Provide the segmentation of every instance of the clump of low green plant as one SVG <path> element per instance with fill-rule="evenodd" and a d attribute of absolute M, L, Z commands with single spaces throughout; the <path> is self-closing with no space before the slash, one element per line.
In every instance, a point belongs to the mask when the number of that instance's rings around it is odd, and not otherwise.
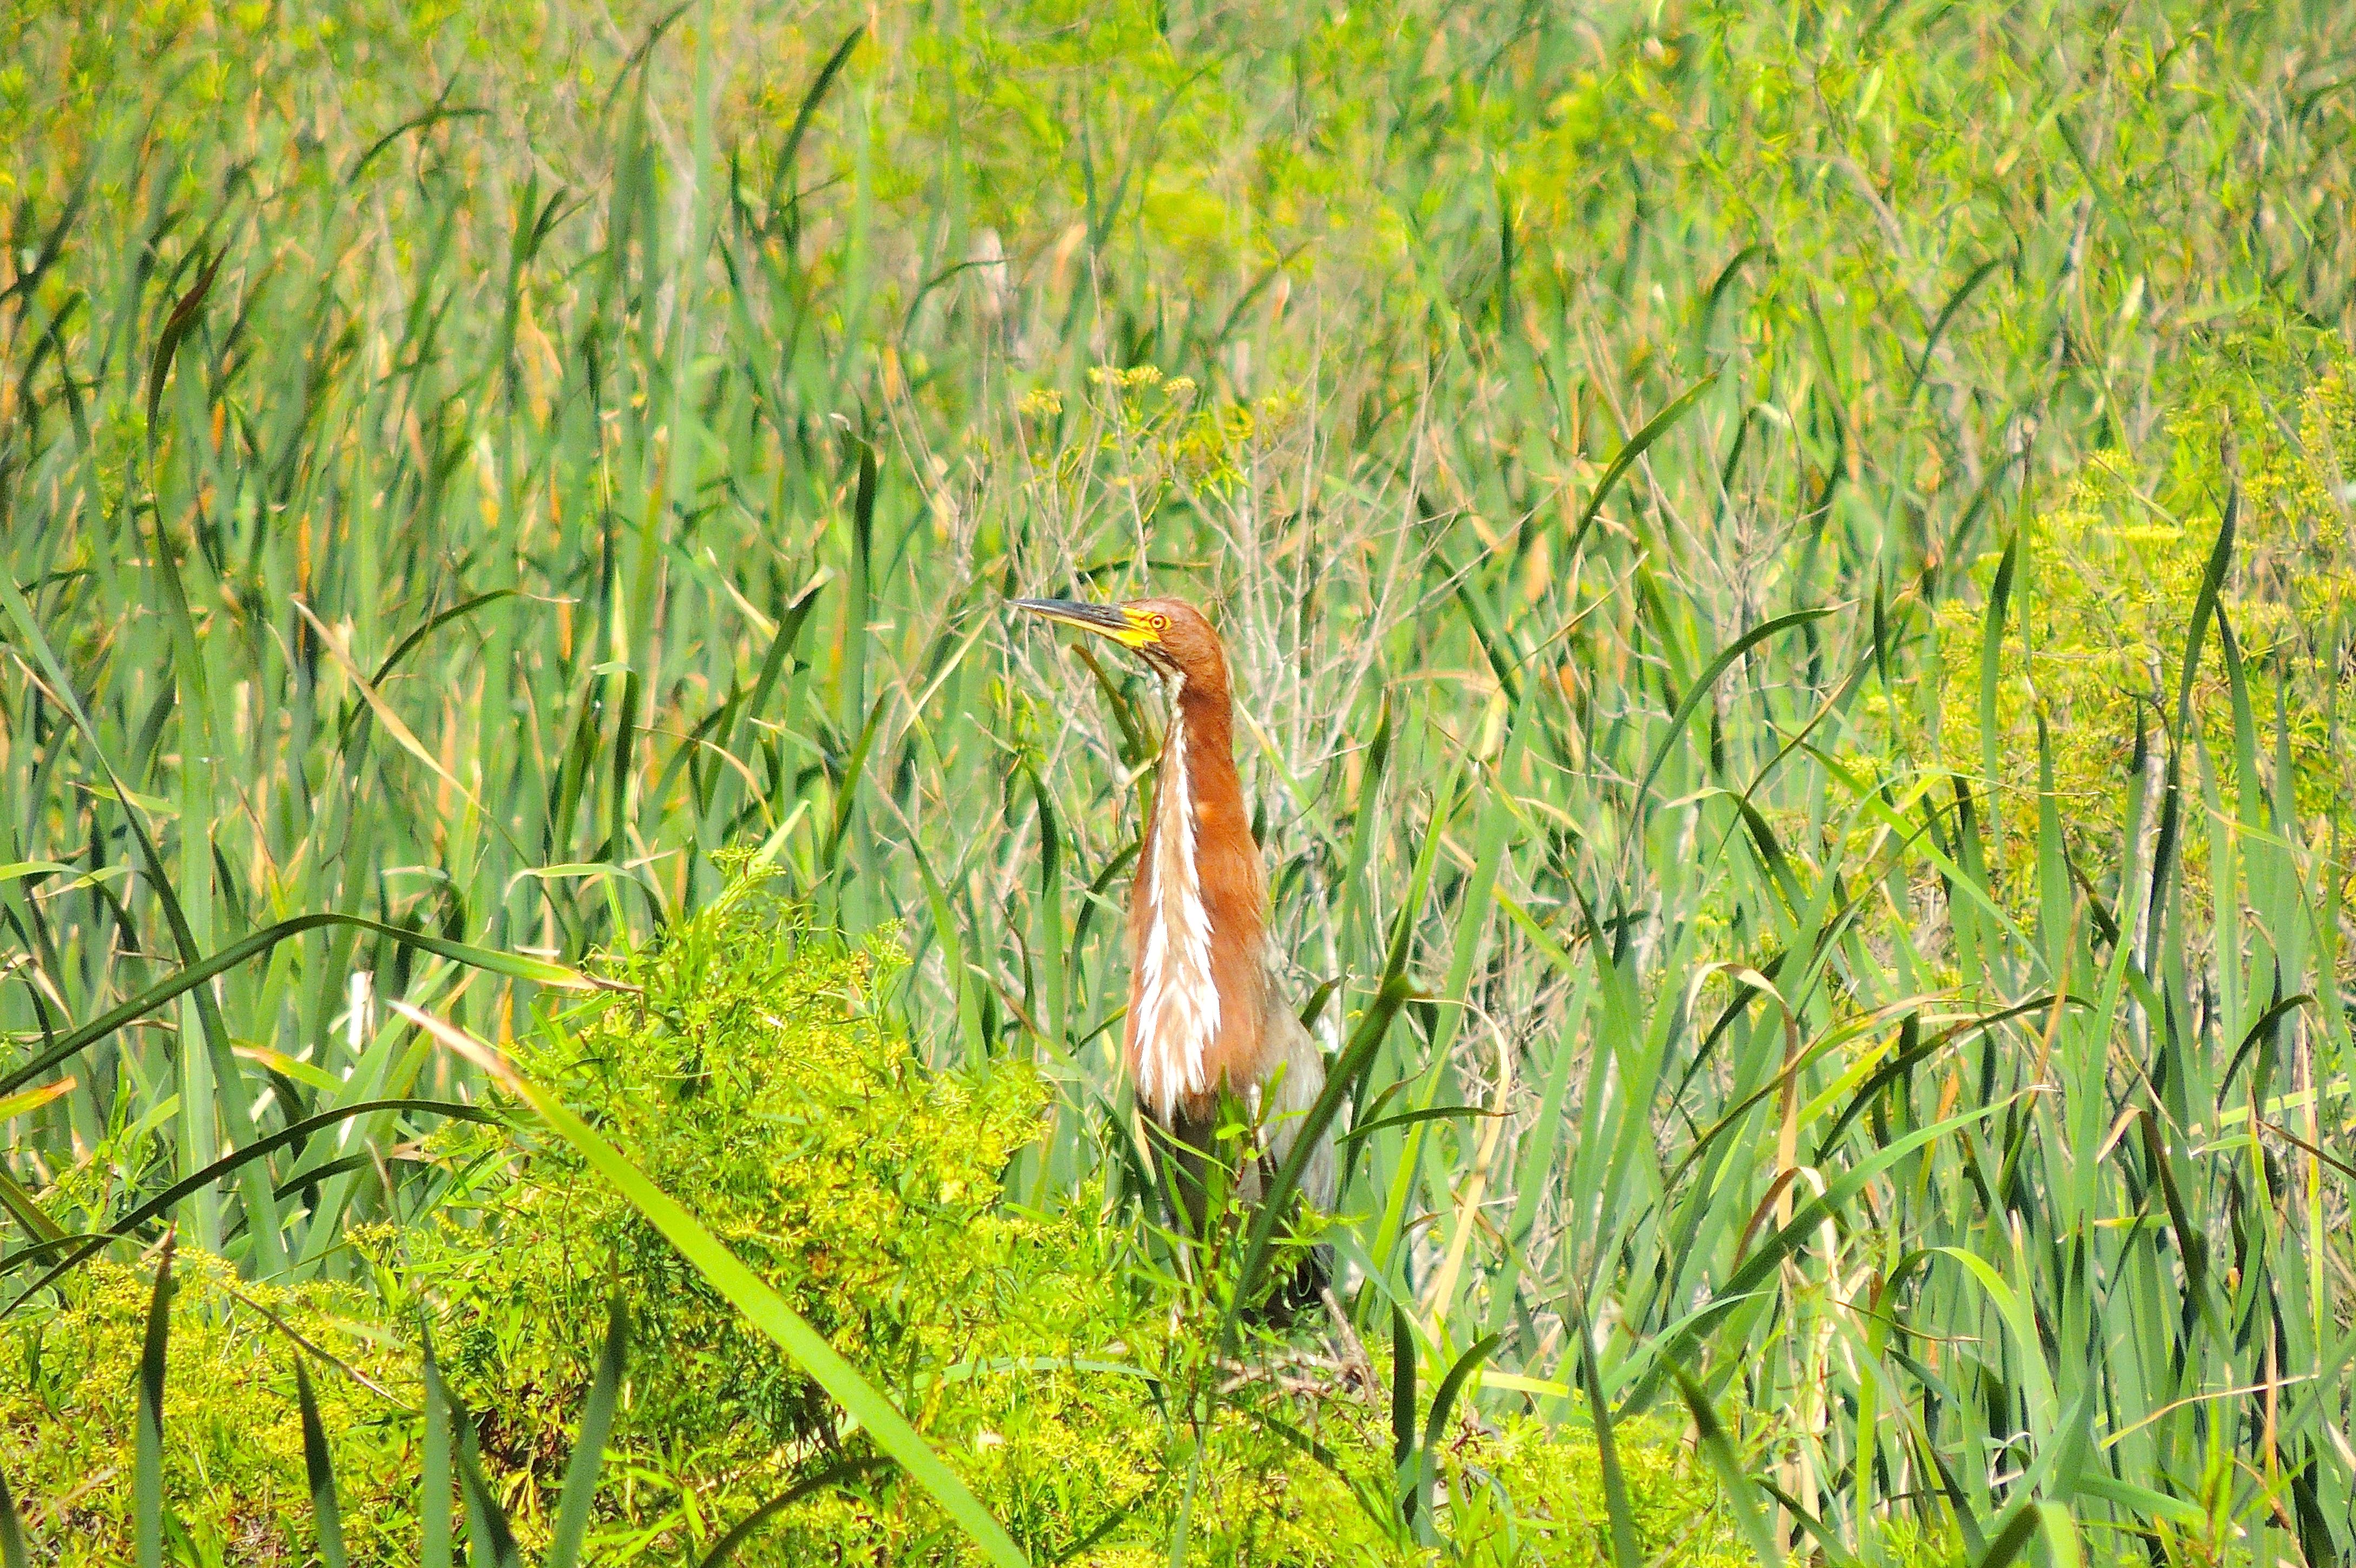
<path fill-rule="evenodd" d="M 854 947 L 812 927 L 805 911 L 750 873 L 657 941 L 606 965 L 621 990 L 567 1014 L 516 1050 L 519 1066 L 576 1108 L 926 1428 L 965 1441 L 990 1367 L 1092 1355 L 1143 1331 L 1116 1253 L 1123 1239 L 1080 1218 L 1023 1212 L 1001 1202 L 1002 1171 L 1039 1134 L 1047 1089 L 1028 1063 L 1009 1061 L 970 1072 L 928 1072 L 880 1004 L 898 955 L 884 943 Z M 541 1141 L 525 1123 L 519 1147 L 504 1129 L 447 1138 L 438 1154 L 486 1171 L 423 1232 L 380 1232 L 375 1243 L 387 1297 L 423 1309 L 442 1346 L 452 1386 L 479 1414 L 486 1457 L 516 1477 L 519 1525 L 529 1532 L 562 1474 L 568 1428 L 593 1371 L 606 1296 L 618 1290 L 631 1317 L 631 1367 L 619 1430 L 647 1487 L 679 1505 L 680 1521 L 742 1514 L 813 1472 L 870 1456 L 819 1390 L 708 1284 L 623 1197 L 559 1140 Z M 895 1488 L 870 1478 L 861 1493 L 882 1503 Z"/>
<path fill-rule="evenodd" d="M 1074 1332 L 1055 1304 L 1076 1298 L 1064 1268 L 1103 1262 L 1042 1243 L 1049 1222 L 1000 1207 L 999 1173 L 1037 1135 L 1046 1091 L 1028 1065 L 1012 1061 L 983 1074 L 929 1073 L 878 1010 L 877 993 L 897 958 L 885 945 L 854 949 L 813 932 L 803 912 L 748 877 L 653 944 L 614 959 L 610 977 L 627 987 L 567 1015 L 516 1051 L 520 1067 L 579 1110 L 787 1297 L 836 1348 L 892 1386 L 908 1386 L 921 1369 L 955 1362 L 1002 1324 L 1020 1322 L 1044 1343 Z M 828 1430 L 826 1399 L 696 1274 L 620 1194 L 560 1141 L 530 1139 L 511 1160 L 504 1127 L 446 1139 L 445 1157 L 500 1157 L 498 1174 L 436 1214 L 429 1238 L 381 1232 L 388 1291 L 424 1298 L 443 1336 L 452 1385 L 512 1433 L 489 1451 L 519 1466 L 538 1462 L 530 1434 L 558 1434 L 587 1383 L 607 1293 L 618 1287 L 631 1313 L 633 1358 L 669 1374 L 641 1381 L 633 1417 L 692 1445 L 743 1430 L 773 1446 L 811 1440 Z"/>
<path fill-rule="evenodd" d="M 2303 818 L 2347 807 L 2347 776 L 2333 750 L 2331 689 L 2356 641 L 2356 558 L 2350 525 L 2356 488 L 2356 361 L 2338 340 L 2275 333 L 2244 334 L 2211 346 L 2179 371 L 2181 403 L 2147 450 L 2092 453 L 2058 496 L 2022 527 L 2008 575 L 1996 550 L 1977 563 L 1978 603 L 1951 601 L 1937 612 L 1941 701 L 1933 752 L 1947 766 L 1977 777 L 1993 757 L 1996 773 L 1980 781 L 2008 838 L 2026 846 L 2036 835 L 2041 743 L 2049 754 L 2065 840 L 2090 874 L 2119 859 L 2118 832 L 2154 830 L 2087 806 L 2119 799 L 2135 767 L 2157 768 L 2176 724 L 2187 638 L 2231 494 L 2236 527 L 2217 613 L 2232 640 L 2230 661 L 2212 621 L 2192 687 L 2185 784 L 2197 796 L 2209 780 L 2227 798 L 2244 786 L 2270 795 L 2286 784 Z M 2005 612 L 1997 652 L 1993 734 L 1972 695 L 1982 690 L 1993 604 Z M 2202 882 L 2204 824 L 2196 811 L 2183 827 L 2195 848 L 2184 860 L 2196 890 Z M 2242 780 L 2244 743 L 2261 777 Z M 2145 784 L 2156 814 L 2157 772 Z"/>
<path fill-rule="evenodd" d="M 1087 1188 L 1053 1213 L 1008 1203 L 1003 1172 L 1037 1136 L 1048 1090 L 1024 1062 L 939 1072 L 924 1067 L 882 1000 L 896 956 L 886 944 L 847 945 L 750 872 L 655 942 L 602 965 L 616 989 L 546 1022 L 514 1055 L 755 1270 L 892 1401 L 1034 1562 L 1159 1564 L 1181 1535 L 1202 1560 L 1280 1564 L 1421 1563 L 1444 1540 L 1476 1564 L 1608 1562 L 1610 1526 L 1590 1440 L 1525 1422 L 1490 1431 L 1460 1409 L 1402 1483 L 1380 1381 L 1305 1325 L 1224 1338 L 1234 1250 L 1204 1248 L 1180 1271 L 1146 1221 Z M 678 1560 L 791 1493 L 734 1547 L 738 1563 L 980 1562 L 979 1548 L 605 1180 L 521 1111 L 499 1125 L 444 1135 L 429 1152 L 458 1172 L 455 1198 L 422 1225 L 361 1235 L 376 1285 L 265 1290 L 205 1253 L 183 1253 L 171 1323 L 167 1499 L 188 1531 L 175 1561 L 271 1564 L 304 1561 L 318 1538 L 294 1381 L 294 1357 L 311 1354 L 352 1561 L 408 1561 L 420 1539 L 423 1324 L 503 1513 L 530 1553 L 546 1551 L 617 1296 L 627 1342 L 586 1560 Z M 70 1276 L 62 1299 L 12 1324 L 18 1352 L 0 1373 L 0 1436 L 35 1539 L 70 1563 L 130 1555 L 136 1378 L 152 1271 L 108 1261 Z M 1626 1441 L 1622 1447 L 1636 1530 L 1649 1558 L 1695 1565 L 1731 1560 L 1713 1496 L 1671 1441 Z"/>
<path fill-rule="evenodd" d="M 183 1248 L 173 1264 L 164 1403 L 164 1474 L 172 1561 L 292 1568 L 312 1559 L 315 1531 L 295 1390 L 296 1334 L 318 1350 L 309 1368 L 344 1500 L 345 1539 L 354 1563 L 413 1561 L 417 1547 L 418 1364 L 364 1291 L 321 1283 L 289 1291 L 240 1279 L 219 1257 Z M 141 1354 L 153 1296 L 152 1267 L 97 1259 L 65 1277 L 59 1298 L 17 1313 L 0 1334 L 0 1459 L 37 1562 L 114 1566 L 134 1561 L 133 1498 Z"/>
<path fill-rule="evenodd" d="M 619 991 L 567 1015 L 517 1056 L 769 1281 L 900 1407 L 1024 1549 L 1042 1562 L 1162 1563 L 1180 1525 L 1210 1560 L 1301 1564 L 1412 1559 L 1418 1548 L 1399 1518 L 1386 1412 L 1363 1383 L 1335 1373 L 1318 1347 L 1264 1339 L 1239 1360 L 1219 1353 L 1217 1282 L 1178 1278 L 1136 1217 L 1086 1189 L 1051 1214 L 1008 1204 L 1002 1172 L 1038 1133 L 1048 1091 L 1027 1063 L 939 1072 L 925 1068 L 882 1002 L 896 956 L 888 946 L 848 947 L 751 873 L 657 942 L 606 966 Z M 704 1541 L 780 1492 L 821 1480 L 738 1552 L 744 1563 L 827 1561 L 850 1549 L 889 1562 L 962 1561 L 971 1550 L 923 1489 L 905 1483 L 797 1371 L 564 1145 L 473 1132 L 449 1136 L 438 1153 L 487 1172 L 425 1234 L 384 1233 L 376 1244 L 388 1296 L 432 1322 L 454 1387 L 477 1413 L 486 1459 L 508 1472 L 517 1526 L 530 1540 L 559 1479 L 612 1292 L 618 1288 L 632 1318 L 629 1373 L 616 1435 L 625 1477 L 605 1488 L 609 1547 Z M 1471 1430 L 1436 1468 L 1490 1531 L 1509 1491 L 1524 1540 L 1547 1550 L 1494 1561 L 1588 1561 L 1555 1552 L 1602 1517 L 1591 1469 L 1532 1429 L 1493 1439 Z M 1706 1496 L 1682 1484 L 1638 1495 L 1663 1544 L 1715 1530 Z M 1684 1463 L 1665 1448 L 1653 1456 L 1665 1478 Z"/>
<path fill-rule="evenodd" d="M 1458 1561 L 1480 1568 L 1505 1568 L 1511 1564 L 1601 1565 L 1613 1563 L 1611 1523 L 1598 1447 L 1591 1435 L 1523 1417 L 1504 1422 L 1493 1433 L 1466 1424 L 1440 1460 L 1451 1506 L 1448 1533 Z M 1695 1568 L 1754 1561 L 1720 1513 L 1717 1489 L 1666 1430 L 1631 1427 L 1618 1435 L 1617 1448 L 1641 1561 L 1675 1563 Z"/>

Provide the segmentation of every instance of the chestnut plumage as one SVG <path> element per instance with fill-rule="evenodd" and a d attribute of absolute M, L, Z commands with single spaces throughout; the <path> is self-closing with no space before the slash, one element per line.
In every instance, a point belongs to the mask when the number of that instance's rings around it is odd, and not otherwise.
<path fill-rule="evenodd" d="M 1281 992 L 1267 933 L 1268 880 L 1234 761 L 1232 689 L 1222 641 L 1199 609 L 1176 599 L 1154 598 L 1113 604 L 1041 599 L 1012 600 L 1012 607 L 1105 637 L 1131 650 L 1160 677 L 1167 699 L 1168 723 L 1129 906 L 1130 995 L 1124 1054 L 1141 1107 L 1185 1149 L 1208 1156 L 1224 1088 L 1254 1108 L 1274 1160 L 1286 1158 L 1324 1081 L 1323 1056 Z M 1305 1173 L 1303 1194 L 1321 1208 L 1332 1202 L 1333 1168 L 1330 1147 L 1319 1148 Z M 1237 1189 L 1246 1202 L 1258 1198 L 1259 1161 L 1248 1161 Z"/>

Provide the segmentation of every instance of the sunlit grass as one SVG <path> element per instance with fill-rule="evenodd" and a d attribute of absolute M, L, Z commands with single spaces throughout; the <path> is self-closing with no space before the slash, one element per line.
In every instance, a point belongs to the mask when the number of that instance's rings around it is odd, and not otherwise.
<path fill-rule="evenodd" d="M 1005 618 L 1003 593 L 1178 592 L 1213 603 L 1238 672 L 1241 746 L 1299 996 L 1336 1050 L 1372 1001 L 1395 931 L 1418 988 L 1356 1088 L 1339 1242 L 1360 1330 L 1405 1328 L 1428 1390 L 1496 1334 L 1467 1408 L 1581 1422 L 1716 1408 L 1764 1531 L 1878 1563 L 1893 1519 L 1961 1547 L 2323 1563 L 2351 1548 L 2348 1105 L 2347 595 L 2351 416 L 2332 413 L 2351 298 L 2350 23 L 2337 7 L 1898 5 L 1750 16 L 1727 8 L 905 16 L 688 12 L 255 19 L 197 7 L 113 25 L 16 14 L 0 166 L 0 521 L 15 595 L 0 635 L 0 906 L 8 921 L 9 1300 L 70 1249 L 236 1149 L 310 1127 L 178 1203 L 182 1236 L 272 1278 L 348 1272 L 344 1229 L 430 1206 L 446 1171 L 375 1160 L 482 1083 L 389 1008 L 400 999 L 497 1042 L 593 948 L 645 935 L 715 890 L 714 852 L 755 844 L 838 923 L 896 929 L 916 961 L 902 1004 L 938 1060 L 1037 1059 L 1063 1093 L 1009 1189 L 1051 1206 L 1129 1141 L 1118 1067 L 1120 908 L 1159 714 L 1149 686 Z M 2174 520 L 2137 572 L 2040 548 L 2063 504 Z M 262 933 L 249 955 L 101 1034 L 93 1022 Z M 2106 685 L 2059 659 L 2119 625 Z"/>

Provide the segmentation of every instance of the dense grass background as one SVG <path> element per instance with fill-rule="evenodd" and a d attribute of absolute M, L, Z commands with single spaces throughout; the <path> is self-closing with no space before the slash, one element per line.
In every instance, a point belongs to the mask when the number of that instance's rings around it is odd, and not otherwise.
<path fill-rule="evenodd" d="M 1114 1063 L 1125 982 L 1117 914 L 1159 718 L 1146 685 L 1002 614 L 1002 593 L 1179 592 L 1213 604 L 1238 670 L 1245 754 L 1301 996 L 1338 1044 L 1401 928 L 1422 990 L 1368 1078 L 1342 1210 L 1361 1324 L 1408 1323 L 1432 1378 L 1500 1332 L 1479 1405 L 1585 1420 L 1715 1400 L 1808 1538 L 1874 1560 L 1897 1518 L 1981 1551 L 2018 1524 L 2046 1553 L 2328 1562 L 2356 1545 L 2350 1419 L 2348 807 L 2356 28 L 2340 5 L 1891 4 L 1865 6 L 815 9 L 194 5 L 7 16 L 0 75 L 0 509 L 10 581 L 0 694 L 0 907 L 8 927 L 10 1298 L 60 1252 L 227 1153 L 345 1105 L 479 1086 L 380 1002 L 400 997 L 503 1040 L 566 963 L 657 929 L 715 889 L 714 851 L 752 843 L 846 928 L 896 924 L 916 962 L 904 1005 L 939 1060 L 1038 1059 L 1063 1095 L 1015 1189 L 1051 1205 L 1131 1135 Z M 342 1275 L 350 1224 L 422 1212 L 449 1173 L 411 1156 L 422 1120 L 386 1109 L 323 1125 L 181 1203 L 183 1235 L 262 1277 Z M 209 954 L 244 957 L 126 1019 Z"/>

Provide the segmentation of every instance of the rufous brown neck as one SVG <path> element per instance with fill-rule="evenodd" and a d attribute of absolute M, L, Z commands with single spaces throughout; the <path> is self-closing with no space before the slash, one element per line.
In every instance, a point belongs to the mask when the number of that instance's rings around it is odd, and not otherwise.
<path fill-rule="evenodd" d="M 1223 1083 L 1239 1091 L 1260 1078 L 1266 1052 L 1262 1026 L 1266 983 L 1265 876 L 1234 760 L 1231 703 L 1223 681 L 1173 681 L 1170 721 L 1130 905 L 1133 971 L 1129 1037 L 1130 1066 L 1150 1110 L 1164 1120 L 1208 1115 Z"/>
<path fill-rule="evenodd" d="M 1226 689 L 1194 690 L 1190 683 L 1180 688 L 1171 706 L 1171 725 L 1183 728 L 1191 808 L 1203 897 L 1215 933 L 1228 930 L 1257 942 L 1263 932 L 1265 918 L 1264 874 L 1234 755 L 1232 706 Z M 1237 875 L 1248 861 L 1250 875 Z M 1162 799 L 1157 790 L 1156 811 L 1159 816 Z"/>

